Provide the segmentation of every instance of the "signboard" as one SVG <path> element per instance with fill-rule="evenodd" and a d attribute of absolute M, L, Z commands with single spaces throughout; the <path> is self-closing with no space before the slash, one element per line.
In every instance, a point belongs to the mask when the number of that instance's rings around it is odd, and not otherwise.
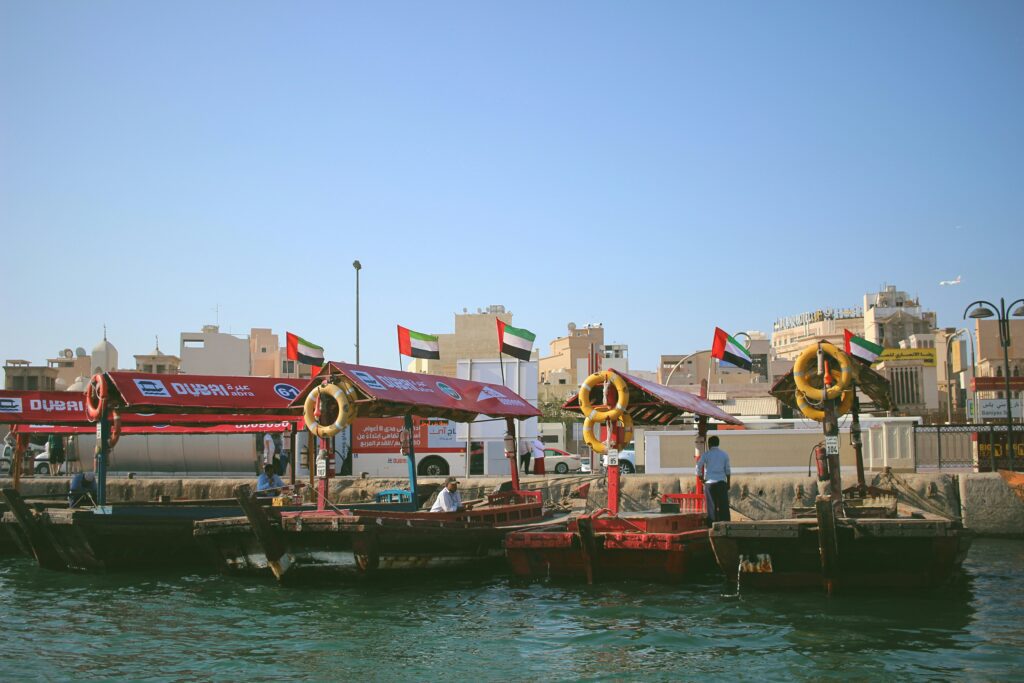
<path fill-rule="evenodd" d="M 375 453 L 401 453 L 401 437 L 404 426 L 404 418 L 357 418 L 353 423 L 353 451 L 360 454 Z M 413 445 L 418 454 L 425 451 L 438 452 L 462 452 L 466 447 L 456 439 L 456 426 L 454 422 L 439 418 L 424 419 L 413 418 Z"/>
<path fill-rule="evenodd" d="M 886 348 L 874 363 L 889 361 L 921 361 L 925 367 L 936 367 L 937 350 L 933 348 L 914 348 L 910 349 L 896 348 Z"/>
<path fill-rule="evenodd" d="M 1006 391 L 1006 377 L 975 377 L 971 385 L 972 390 L 981 392 L 986 391 Z M 1024 377 L 1010 377 L 1010 387 L 1011 391 L 1019 391 L 1024 390 Z"/>
<path fill-rule="evenodd" d="M 826 453 L 830 455 L 839 455 L 839 436 L 826 436 L 825 439 L 826 449 Z"/>
<path fill-rule="evenodd" d="M 979 399 L 980 417 L 984 419 L 1006 419 L 1006 399 Z M 1022 407 L 1024 403 L 1021 399 L 1013 399 L 1011 402 L 1011 409 L 1013 417 L 1020 419 L 1022 416 Z"/>

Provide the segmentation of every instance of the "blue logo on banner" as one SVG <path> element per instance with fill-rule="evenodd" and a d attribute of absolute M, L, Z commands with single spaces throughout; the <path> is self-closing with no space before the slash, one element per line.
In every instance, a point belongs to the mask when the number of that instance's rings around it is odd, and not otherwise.
<path fill-rule="evenodd" d="M 275 393 L 286 400 L 291 401 L 295 399 L 301 391 L 292 385 L 283 383 L 279 383 L 274 386 Z"/>

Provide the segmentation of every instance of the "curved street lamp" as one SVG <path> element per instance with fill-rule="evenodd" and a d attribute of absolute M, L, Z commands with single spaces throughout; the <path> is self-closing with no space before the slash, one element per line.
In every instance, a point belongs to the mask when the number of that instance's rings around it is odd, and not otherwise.
<path fill-rule="evenodd" d="M 1000 304 L 997 308 L 993 303 L 983 300 L 974 301 L 967 306 L 964 311 L 964 318 L 981 319 L 997 316 L 1000 343 L 1003 349 L 1004 357 L 1005 394 L 1007 414 L 1007 450 L 1011 471 L 1013 467 L 1013 435 L 1009 361 L 1008 350 L 1011 343 L 1009 321 L 1011 315 L 1017 317 L 1024 316 L 1024 297 L 1012 302 L 1007 306 L 1004 298 L 1000 298 Z M 1016 306 L 1016 310 L 1011 310 Z"/>
<path fill-rule="evenodd" d="M 695 352 L 691 353 L 680 359 L 672 368 L 668 376 L 665 381 L 665 385 L 668 386 L 672 377 L 674 373 L 682 363 L 691 358 L 700 354 L 710 352 L 710 350 L 702 350 Z"/>

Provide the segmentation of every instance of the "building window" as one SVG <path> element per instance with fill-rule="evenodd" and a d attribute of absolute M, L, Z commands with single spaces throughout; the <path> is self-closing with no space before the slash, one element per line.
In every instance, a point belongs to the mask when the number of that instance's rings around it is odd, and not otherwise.
<path fill-rule="evenodd" d="M 187 349 L 200 349 L 204 348 L 204 340 L 200 339 L 199 340 L 187 339 L 183 339 L 182 342 L 182 346 Z"/>
<path fill-rule="evenodd" d="M 38 377 L 34 376 L 30 376 L 25 379 L 27 380 L 26 385 L 26 389 L 31 391 L 32 390 L 38 390 Z"/>
<path fill-rule="evenodd" d="M 158 374 L 164 374 L 166 371 L 166 366 L 164 365 L 156 365 L 155 368 L 155 372 Z"/>
<path fill-rule="evenodd" d="M 261 353 L 267 353 L 267 347 L 261 347 Z"/>
<path fill-rule="evenodd" d="M 558 380 L 558 383 L 562 385 L 566 384 L 566 379 L 562 378 Z"/>
<path fill-rule="evenodd" d="M 295 361 L 291 360 L 283 360 L 282 363 L 282 373 L 289 374 L 293 374 L 295 371 Z"/>

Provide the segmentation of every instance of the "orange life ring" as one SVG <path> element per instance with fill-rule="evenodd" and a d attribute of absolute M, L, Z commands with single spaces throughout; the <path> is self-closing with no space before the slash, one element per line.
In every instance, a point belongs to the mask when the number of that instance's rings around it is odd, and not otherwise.
<path fill-rule="evenodd" d="M 110 432 L 108 440 L 108 448 L 113 449 L 117 443 L 121 434 L 121 419 L 119 413 L 116 411 L 111 411 L 111 417 Z"/>
<path fill-rule="evenodd" d="M 87 419 L 93 422 L 97 421 L 104 412 L 108 393 L 107 386 L 102 373 L 97 373 L 91 379 L 85 390 L 85 410 Z"/>

